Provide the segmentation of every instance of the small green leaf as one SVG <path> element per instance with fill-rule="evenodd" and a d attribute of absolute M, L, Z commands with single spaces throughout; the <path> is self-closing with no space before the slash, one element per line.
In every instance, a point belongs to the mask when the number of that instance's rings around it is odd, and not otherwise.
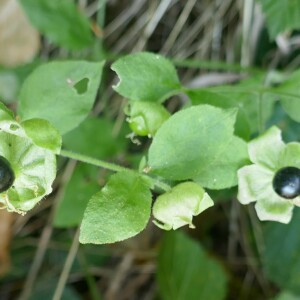
<path fill-rule="evenodd" d="M 210 300 L 221 300 L 226 298 L 226 292 L 227 278 L 222 266 L 208 255 L 200 245 L 179 231 L 174 232 L 168 232 L 163 239 L 158 258 L 158 267 L 157 276 L 160 295 L 163 300 L 181 300 L 185 299 L 192 300 L 197 300 L 201 299 Z"/>
<path fill-rule="evenodd" d="M 89 199 L 99 190 L 99 185 L 97 181 L 98 169 L 97 167 L 85 164 L 78 164 L 76 168 L 67 184 L 65 189 L 64 194 L 56 212 L 54 220 L 54 224 L 56 227 L 63 228 L 77 226 L 81 223 L 83 216 L 85 210 Z"/>
<path fill-rule="evenodd" d="M 32 0 L 19 0 L 20 3 L 33 25 L 51 41 L 59 45 L 68 49 L 81 49 L 93 45 L 93 38 L 90 27 L 90 23 L 83 13 L 79 11 L 73 1 L 69 0 L 38 0 L 40 1 Z"/>
<path fill-rule="evenodd" d="M 162 124 L 170 117 L 170 113 L 159 103 L 146 102 L 136 101 L 131 101 L 128 108 L 126 113 L 129 117 L 127 120 L 132 131 L 136 134 L 142 136 L 146 136 L 153 137 Z"/>
<path fill-rule="evenodd" d="M 300 258 L 299 254 L 300 250 L 300 237 L 299 233 L 300 223 L 300 209 L 296 208 L 291 222 L 287 225 L 272 223 L 268 223 L 264 230 L 265 249 L 263 255 L 263 264 L 267 278 L 276 283 L 280 287 L 298 295 L 300 294 Z"/>
<path fill-rule="evenodd" d="M 151 193 L 149 189 L 148 182 L 143 179 L 140 175 L 130 171 L 123 171 L 111 176 L 105 187 L 91 198 L 85 211 L 80 233 L 80 243 L 87 243 L 99 244 L 112 243 L 121 241 L 134 236 L 145 228 L 150 217 L 151 205 Z"/>
<path fill-rule="evenodd" d="M 128 141 L 125 137 L 125 133 L 121 129 L 121 133 L 116 137 L 113 132 L 114 124 L 111 120 L 102 117 L 98 118 L 90 116 L 85 120 L 76 128 L 63 136 L 63 143 L 65 148 L 69 150 L 73 151 L 96 158 L 101 159 L 106 159 L 115 155 L 124 149 Z"/>
<path fill-rule="evenodd" d="M 177 112 L 162 125 L 155 136 L 149 150 L 149 160 L 148 162 L 151 172 L 171 180 L 183 180 L 192 179 L 204 187 L 215 189 L 219 189 L 237 185 L 237 177 L 236 173 L 239 168 L 247 163 L 248 159 L 247 146 L 244 141 L 233 135 L 233 127 L 235 122 L 236 110 L 232 109 L 223 110 L 209 105 L 199 105 Z"/>
<path fill-rule="evenodd" d="M 300 0 L 258 0 L 262 5 L 263 11 L 266 15 L 268 30 L 272 39 L 275 39 L 278 34 L 285 31 L 293 29 L 300 29 Z"/>
<path fill-rule="evenodd" d="M 20 102 L 18 112 L 23 120 L 35 118 L 45 119 L 49 121 L 63 134 L 71 130 L 77 126 L 84 120 L 91 109 L 93 105 L 100 82 L 104 62 L 98 63 L 79 61 L 66 61 L 64 62 L 51 62 L 43 65 L 35 69 L 33 73 L 26 79 L 21 89 L 19 98 Z M 86 78 L 89 80 L 86 92 L 80 94 L 74 86 L 75 84 Z"/>
<path fill-rule="evenodd" d="M 175 68 L 171 62 L 165 58 L 159 55 L 145 52 L 141 52 L 125 56 L 119 59 L 110 67 L 116 72 L 119 77 L 119 83 L 113 88 L 121 95 L 133 101 L 138 101 L 161 102 L 165 100 L 169 97 L 180 92 L 181 86 Z"/>
<path fill-rule="evenodd" d="M 61 136 L 57 129 L 53 127 L 49 121 L 42 119 L 31 119 L 21 123 L 21 125 L 24 129 L 27 136 L 32 139 L 33 143 L 36 145 L 50 150 L 57 154 L 60 152 L 62 141 Z"/>
<path fill-rule="evenodd" d="M 157 226 L 163 229 L 168 230 L 174 229 L 175 230 L 185 225 L 189 225 L 190 228 L 195 228 L 192 222 L 192 218 L 205 210 L 210 207 L 214 204 L 212 200 L 202 187 L 197 184 L 193 182 L 184 182 L 174 187 L 169 191 L 159 196 L 156 200 L 153 206 L 153 215 L 156 220 L 154 222 Z"/>

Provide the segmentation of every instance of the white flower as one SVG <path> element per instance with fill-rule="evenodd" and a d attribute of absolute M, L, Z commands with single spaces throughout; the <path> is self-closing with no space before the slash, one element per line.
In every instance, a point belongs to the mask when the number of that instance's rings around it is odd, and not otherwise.
<path fill-rule="evenodd" d="M 276 173 L 281 169 L 287 167 L 293 167 L 300 168 L 300 144 L 295 142 L 286 144 L 282 141 L 281 132 L 277 127 L 273 126 L 262 135 L 250 142 L 248 146 L 249 157 L 253 164 L 246 166 L 238 170 L 238 201 L 243 204 L 248 204 L 252 202 L 256 202 L 255 207 L 259 220 L 268 220 L 277 221 L 283 223 L 289 223 L 291 219 L 294 205 L 300 206 L 300 195 L 293 199 L 287 199 L 280 196 L 273 190 L 273 180 Z"/>

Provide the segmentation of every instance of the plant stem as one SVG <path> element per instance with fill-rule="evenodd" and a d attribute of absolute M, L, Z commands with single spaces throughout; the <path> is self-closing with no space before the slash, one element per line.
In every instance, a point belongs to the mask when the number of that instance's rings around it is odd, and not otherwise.
<path fill-rule="evenodd" d="M 111 163 L 107 162 L 97 159 L 84 155 L 66 150 L 64 150 L 62 149 L 60 153 L 61 156 L 73 159 L 89 164 L 104 168 L 105 169 L 106 169 L 118 172 L 128 170 L 127 168 Z"/>
<path fill-rule="evenodd" d="M 124 171 L 130 171 L 138 173 L 139 175 L 147 180 L 151 181 L 153 185 L 165 191 L 169 191 L 171 188 L 168 184 L 161 182 L 161 181 L 146 174 L 141 174 L 134 170 L 129 169 L 118 165 L 101 160 L 93 158 L 88 156 L 62 149 L 60 153 L 60 156 L 73 159 L 79 161 L 96 166 L 113 171 L 117 172 Z"/>

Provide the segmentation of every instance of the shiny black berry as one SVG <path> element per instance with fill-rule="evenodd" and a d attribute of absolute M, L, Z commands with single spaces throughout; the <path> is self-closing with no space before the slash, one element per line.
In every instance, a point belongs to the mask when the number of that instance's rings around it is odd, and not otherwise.
<path fill-rule="evenodd" d="M 9 189 L 12 185 L 14 181 L 15 177 L 15 176 L 10 164 L 4 157 L 0 156 L 0 193 L 1 193 Z"/>
<path fill-rule="evenodd" d="M 295 167 L 286 167 L 277 171 L 273 179 L 273 188 L 276 193 L 280 196 L 287 199 L 292 199 L 300 195 L 300 169 L 299 169 Z"/>

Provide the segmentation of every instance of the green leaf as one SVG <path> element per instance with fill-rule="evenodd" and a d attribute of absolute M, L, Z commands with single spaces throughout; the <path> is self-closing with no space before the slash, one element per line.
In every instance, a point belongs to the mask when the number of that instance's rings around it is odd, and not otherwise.
<path fill-rule="evenodd" d="M 112 121 L 106 118 L 98 118 L 90 116 L 85 120 L 76 128 L 63 136 L 63 143 L 65 148 L 76 152 L 96 158 L 101 159 L 105 159 L 113 156 L 124 149 L 128 141 L 125 137 L 125 133 L 123 131 L 116 137 L 113 132 L 114 124 Z"/>
<path fill-rule="evenodd" d="M 274 93 L 278 93 L 277 94 L 284 109 L 289 116 L 294 120 L 298 122 L 300 122 L 300 89 L 299 85 L 300 77 L 300 70 L 298 70 L 291 74 L 291 76 L 279 86 L 273 89 Z"/>
<path fill-rule="evenodd" d="M 185 225 L 189 225 L 190 228 L 195 228 L 192 222 L 192 218 L 205 210 L 210 207 L 214 204 L 212 200 L 209 195 L 205 192 L 203 188 L 197 184 L 193 182 L 184 182 L 172 188 L 170 191 L 158 196 L 153 206 L 153 215 L 156 220 L 153 221 L 157 226 L 163 229 L 168 230 L 174 229 L 175 230 Z"/>
<path fill-rule="evenodd" d="M 201 299 L 210 300 L 220 300 L 225 299 L 227 280 L 226 275 L 220 264 L 209 256 L 200 245 L 179 231 L 166 233 L 163 240 L 158 258 L 158 267 L 157 276 L 160 294 L 163 300 L 181 300 L 185 299 L 192 300 L 197 300 Z"/>
<path fill-rule="evenodd" d="M 93 45 L 93 38 L 90 27 L 90 22 L 78 9 L 72 0 L 38 0 L 40 1 L 32 0 L 18 0 L 33 25 L 52 42 L 68 49 L 81 49 Z"/>
<path fill-rule="evenodd" d="M 264 230 L 265 246 L 265 250 L 263 254 L 263 264 L 267 278 L 268 278 L 282 288 L 290 291 L 296 294 L 300 294 L 300 258 L 299 254 L 300 250 L 300 237 L 299 233 L 300 223 L 300 209 L 295 209 L 293 219 L 289 224 L 285 225 L 272 223 L 268 223 Z"/>
<path fill-rule="evenodd" d="M 127 98 L 134 101 L 138 101 L 161 102 L 165 100 L 169 97 L 180 92 L 181 86 L 175 68 L 171 62 L 165 58 L 159 55 L 145 52 L 141 52 L 125 56 L 117 60 L 111 67 L 117 74 L 120 80 L 118 84 L 113 87 L 118 93 Z"/>
<path fill-rule="evenodd" d="M 237 177 L 236 173 L 239 168 L 247 163 L 248 159 L 247 146 L 245 142 L 239 138 L 233 135 L 233 127 L 235 122 L 236 110 L 232 109 L 223 110 L 209 105 L 199 105 L 177 112 L 162 125 L 155 136 L 149 150 L 149 158 L 148 162 L 151 172 L 171 180 L 183 180 L 192 179 L 204 187 L 215 189 L 219 189 L 237 185 Z"/>
<path fill-rule="evenodd" d="M 70 227 L 79 225 L 82 220 L 84 212 L 86 208 L 89 199 L 99 190 L 98 177 L 98 169 L 97 167 L 85 164 L 79 164 L 73 173 L 71 178 L 67 184 L 65 189 L 64 194 L 56 212 L 54 220 L 54 225 L 61 228 Z"/>
<path fill-rule="evenodd" d="M 151 193 L 149 189 L 148 182 L 143 179 L 140 175 L 130 171 L 123 171 L 111 176 L 105 187 L 91 198 L 85 211 L 80 233 L 80 243 L 90 243 L 99 244 L 112 243 L 126 239 L 134 236 L 145 228 L 150 217 L 151 205 Z"/>
<path fill-rule="evenodd" d="M 42 119 L 31 119 L 21 123 L 21 125 L 24 129 L 27 136 L 32 139 L 33 143 L 36 145 L 50 150 L 57 154 L 60 152 L 62 141 L 61 136 L 57 129 L 53 127 L 49 121 Z"/>
<path fill-rule="evenodd" d="M 20 103 L 18 108 L 18 112 L 23 120 L 35 118 L 45 119 L 49 121 L 63 134 L 71 130 L 77 126 L 84 120 L 91 109 L 93 105 L 100 82 L 104 62 L 96 63 L 81 61 L 66 61 L 64 62 L 51 62 L 43 65 L 35 69 L 33 73 L 26 79 L 21 89 L 19 97 Z M 85 93 L 78 93 L 74 85 L 86 78 L 89 80 Z"/>
<path fill-rule="evenodd" d="M 262 5 L 263 12 L 266 14 L 268 29 L 271 38 L 275 39 L 278 34 L 287 30 L 296 29 L 300 28 L 300 0 L 258 0 Z"/>

